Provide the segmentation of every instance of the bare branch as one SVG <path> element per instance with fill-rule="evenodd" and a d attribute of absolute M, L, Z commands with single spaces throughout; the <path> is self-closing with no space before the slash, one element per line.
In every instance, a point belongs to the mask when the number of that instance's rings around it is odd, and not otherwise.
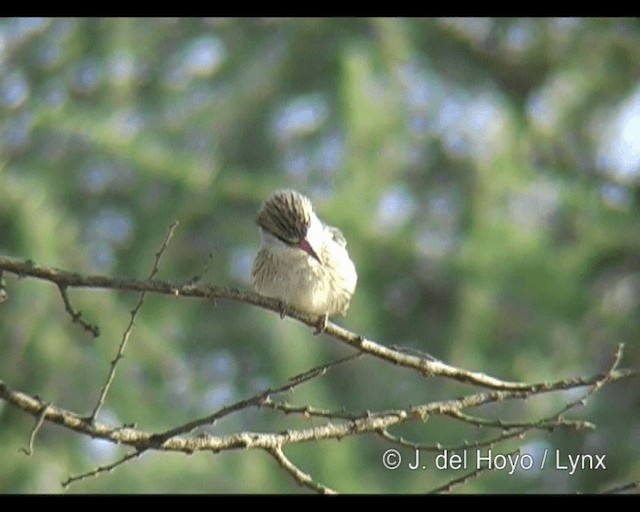
<path fill-rule="evenodd" d="M 164 294 L 180 297 L 205 298 L 211 300 L 223 299 L 246 303 L 286 315 L 303 323 L 314 329 L 318 327 L 318 318 L 289 308 L 284 311 L 279 300 L 261 296 L 255 293 L 228 287 L 197 285 L 192 283 L 184 284 L 176 284 L 154 279 L 143 280 L 110 278 L 102 276 L 86 276 L 53 268 L 40 266 L 30 261 L 26 262 L 0 256 L 0 269 L 22 277 L 28 276 L 49 281 L 64 287 L 96 288 Z M 323 333 L 364 353 L 391 363 L 416 370 L 427 377 L 443 377 L 474 385 L 492 389 L 532 391 L 545 384 L 532 384 L 505 381 L 485 374 L 451 366 L 439 361 L 428 355 L 418 355 L 404 348 L 400 350 L 390 348 L 341 327 L 328 321 Z"/>
<path fill-rule="evenodd" d="M 373 433 L 395 443 L 424 450 L 442 450 L 440 444 L 413 443 L 389 433 L 394 426 L 410 422 L 424 422 L 432 415 L 445 415 L 478 427 L 500 428 L 503 432 L 491 438 L 475 442 L 464 442 L 460 449 L 494 444 L 516 437 L 522 437 L 534 429 L 591 428 L 591 423 L 565 420 L 562 416 L 571 409 L 585 402 L 606 383 L 639 375 L 639 370 L 618 370 L 624 346 L 619 346 L 608 369 L 592 376 L 537 383 L 508 382 L 485 374 L 451 366 L 427 354 L 404 347 L 387 347 L 327 321 L 323 333 L 357 350 L 354 354 L 299 374 L 281 386 L 267 389 L 249 398 L 224 407 L 211 414 L 160 433 L 147 432 L 130 426 L 114 427 L 97 421 L 98 412 L 104 403 L 118 363 L 122 357 L 136 317 L 147 293 L 155 293 L 212 300 L 225 299 L 253 305 L 286 315 L 315 329 L 318 325 L 318 318 L 284 308 L 280 301 L 232 288 L 198 285 L 199 276 L 184 284 L 174 284 L 155 279 L 160 258 L 166 249 L 175 227 L 175 222 L 169 229 L 162 246 L 157 253 L 149 278 L 143 281 L 81 275 L 0 256 L 0 270 L 22 277 L 27 276 L 52 282 L 59 288 L 66 309 L 77 322 L 80 316 L 72 307 L 66 289 L 88 287 L 137 292 L 141 295 L 135 306 L 93 413 L 88 419 L 73 412 L 50 404 L 46 405 L 38 398 L 10 388 L 0 380 L 0 398 L 35 417 L 36 424 L 30 438 L 28 454 L 32 452 L 33 439 L 45 420 L 89 436 L 132 447 L 135 451 L 111 464 L 68 479 L 65 485 L 110 471 L 149 450 L 172 451 L 186 453 L 201 451 L 217 452 L 238 449 L 261 449 L 267 451 L 298 483 L 317 492 L 333 492 L 328 488 L 316 482 L 288 459 L 283 450 L 287 445 Z M 455 399 L 436 401 L 393 410 L 366 411 L 359 414 L 325 410 L 308 405 L 298 406 L 282 401 L 273 401 L 274 397 L 324 375 L 331 368 L 355 359 L 365 354 L 419 372 L 424 376 L 446 378 L 488 389 Z M 320 425 L 278 432 L 239 432 L 227 435 L 192 434 L 196 428 L 214 423 L 222 418 L 250 407 L 266 407 L 284 414 L 298 414 L 323 420 Z M 499 419 L 483 419 L 466 411 L 485 404 L 526 399 L 537 395 L 588 386 L 584 394 L 549 417 L 530 421 L 507 422 Z M 483 469 L 447 483 L 433 492 L 446 491 L 480 474 Z"/>
<path fill-rule="evenodd" d="M 332 417 L 323 425 L 274 433 L 242 432 L 220 436 L 213 436 L 208 434 L 188 435 L 195 427 L 212 422 L 233 412 L 249 406 L 262 406 L 269 403 L 271 395 L 284 392 L 325 373 L 327 369 L 357 358 L 358 353 L 313 369 L 296 376 L 280 387 L 267 390 L 249 399 L 224 408 L 209 416 L 159 434 L 142 431 L 132 427 L 114 427 L 84 418 L 73 412 L 51 405 L 44 407 L 40 399 L 9 388 L 4 382 L 0 381 L 0 398 L 43 421 L 49 421 L 89 436 L 133 447 L 136 452 L 114 463 L 68 479 L 64 485 L 108 471 L 150 449 L 188 453 L 199 451 L 210 451 L 214 453 L 225 450 L 242 449 L 262 449 L 274 456 L 280 465 L 302 485 L 320 492 L 328 492 L 332 490 L 316 482 L 287 459 L 282 450 L 285 445 L 328 439 L 341 439 L 346 436 L 370 433 L 378 434 L 392 441 L 399 441 L 388 433 L 388 429 L 406 422 L 424 421 L 432 415 L 444 415 L 455 416 L 456 412 L 489 403 L 530 397 L 538 394 L 586 386 L 590 386 L 589 392 L 600 387 L 602 383 L 635 376 L 634 372 L 614 370 L 621 356 L 621 346 L 614 363 L 605 373 L 582 379 L 563 380 L 534 386 L 528 391 L 514 390 L 486 391 L 451 400 L 438 401 L 403 409 L 365 413 L 359 417 L 335 421 Z M 498 437 L 477 443 L 465 443 L 462 448 L 492 444 L 525 434 L 527 430 L 551 425 L 533 421 L 528 428 L 506 430 Z M 475 472 L 460 479 L 451 481 L 435 491 L 447 490 L 479 474 Z M 438 449 L 440 445 L 431 446 L 412 444 L 419 448 Z M 563 422 L 558 422 L 558 426 L 564 426 Z"/>
<path fill-rule="evenodd" d="M 216 452 L 229 449 L 264 448 L 276 445 L 280 446 L 324 439 L 340 439 L 349 435 L 379 432 L 405 422 L 422 421 L 434 414 L 447 414 L 451 411 L 466 409 L 489 403 L 529 397 L 537 394 L 590 385 L 600 380 L 602 376 L 598 375 L 590 378 L 556 382 L 537 387 L 534 391 L 492 391 L 473 394 L 457 399 L 433 402 L 408 408 L 374 413 L 362 418 L 276 433 L 243 432 L 222 436 L 190 436 L 179 434 L 216 419 L 246 406 L 243 402 L 222 409 L 213 415 L 160 434 L 155 434 L 128 427 L 111 427 L 96 421 L 92 422 L 70 411 L 50 405 L 44 414 L 46 420 L 93 437 L 131 446 L 139 450 L 153 449 L 189 453 L 206 450 Z M 0 398 L 28 413 L 37 416 L 42 410 L 41 400 L 21 392 L 13 390 L 0 380 Z M 609 377 L 611 381 L 631 376 L 628 372 L 612 372 Z M 249 400 L 254 403 L 255 397 Z"/>
<path fill-rule="evenodd" d="M 94 421 L 103 405 L 114 378 L 117 365 L 124 356 L 124 352 L 137 315 L 142 306 L 147 291 L 143 291 L 140 295 L 138 302 L 130 314 L 129 322 L 124 332 L 115 357 L 110 364 L 110 369 L 95 406 L 89 418 L 89 421 Z M 176 227 L 179 223 L 175 220 L 169 227 L 161 248 L 156 252 L 153 266 L 148 279 L 152 279 L 158 271 L 159 260 L 166 249 Z M 59 286 L 64 299 L 66 296 L 65 289 Z M 64 304 L 67 305 L 67 300 Z"/>
<path fill-rule="evenodd" d="M 449 416 L 474 425 L 486 427 L 487 426 L 505 429 L 539 429 L 552 430 L 559 427 L 570 428 L 577 430 L 594 429 L 595 427 L 592 423 L 584 421 L 575 421 L 562 419 L 562 415 L 578 405 L 583 405 L 591 395 L 592 395 L 606 383 L 612 379 L 617 367 L 621 361 L 624 344 L 619 344 L 617 348 L 609 368 L 602 373 L 589 387 L 588 391 L 582 396 L 575 400 L 565 405 L 562 409 L 551 415 L 533 422 L 529 421 L 515 422 L 507 422 L 500 420 L 488 420 L 469 415 L 459 410 L 455 410 L 447 412 Z"/>

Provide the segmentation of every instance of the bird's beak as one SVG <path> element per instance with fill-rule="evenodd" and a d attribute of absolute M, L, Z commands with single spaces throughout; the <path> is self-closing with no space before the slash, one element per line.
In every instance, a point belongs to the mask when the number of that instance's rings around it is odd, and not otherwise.
<path fill-rule="evenodd" d="M 317 254 L 306 239 L 302 239 L 297 245 L 299 248 L 303 250 L 320 263 L 321 263 L 320 259 Z"/>

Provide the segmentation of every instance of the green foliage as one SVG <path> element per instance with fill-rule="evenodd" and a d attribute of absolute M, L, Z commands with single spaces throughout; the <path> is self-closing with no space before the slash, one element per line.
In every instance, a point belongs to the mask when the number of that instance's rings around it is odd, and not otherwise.
<path fill-rule="evenodd" d="M 322 219 L 343 229 L 360 276 L 348 317 L 336 321 L 383 344 L 413 346 L 451 363 L 509 379 L 531 381 L 591 374 L 606 368 L 618 342 L 626 343 L 625 366 L 640 367 L 640 309 L 639 150 L 640 100 L 640 27 L 636 19 L 3 19 L 0 26 L 0 253 L 76 272 L 145 278 L 171 221 L 180 223 L 160 265 L 160 278 L 184 283 L 207 267 L 204 282 L 248 288 L 251 259 L 259 243 L 254 217 L 260 202 L 278 187 L 294 187 L 310 195 Z M 142 428 L 160 432 L 250 395 L 350 351 L 292 321 L 244 304 L 147 297 L 100 419 L 116 424 L 135 422 Z M 98 324 L 102 333 L 96 340 L 69 319 L 55 286 L 6 276 L 9 301 L 0 304 L 0 378 L 12 386 L 82 414 L 91 412 L 137 298 L 134 294 L 71 289 L 69 298 L 87 321 Z M 590 433 L 540 433 L 512 446 L 525 451 L 543 444 L 573 453 L 606 453 L 610 472 L 583 471 L 572 477 L 551 472 L 484 475 L 461 488 L 467 492 L 593 492 L 640 478 L 640 392 L 635 379 L 599 391 L 577 415 L 599 426 Z M 69 493 L 170 492 L 293 493 L 302 491 L 266 454 L 251 451 L 185 456 L 151 452 L 109 474 L 72 484 Z M 44 425 L 30 458 L 17 450 L 27 445 L 32 420 L 0 401 L 0 493 L 60 492 L 62 480 L 116 460 L 125 450 Z M 288 448 L 290 458 L 323 484 L 351 493 L 425 492 L 459 475 L 454 472 L 387 471 L 380 459 L 388 444 L 379 438 L 362 437 Z M 364 358 L 295 391 L 289 402 L 338 411 L 402 407 L 459 394 L 460 389 Z M 307 422 L 252 409 L 210 427 L 209 432 L 277 431 Z M 455 444 L 476 434 L 461 425 L 430 420 L 401 434 L 429 444 Z M 563 396 L 500 412 L 520 419 L 562 406 Z"/>

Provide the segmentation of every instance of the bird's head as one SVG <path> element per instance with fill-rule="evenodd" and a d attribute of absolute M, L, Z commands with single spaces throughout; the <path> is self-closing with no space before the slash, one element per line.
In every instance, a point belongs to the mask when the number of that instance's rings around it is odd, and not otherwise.
<path fill-rule="evenodd" d="M 257 223 L 262 230 L 288 246 L 301 249 L 319 262 L 321 261 L 313 246 L 317 247 L 318 237 L 321 236 L 323 227 L 313 210 L 311 202 L 307 197 L 293 190 L 288 189 L 275 191 L 264 203 L 257 216 Z"/>

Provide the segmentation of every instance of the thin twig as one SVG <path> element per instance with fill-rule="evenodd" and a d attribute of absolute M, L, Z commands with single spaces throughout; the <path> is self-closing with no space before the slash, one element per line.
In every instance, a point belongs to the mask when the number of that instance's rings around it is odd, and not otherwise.
<path fill-rule="evenodd" d="M 20 448 L 20 451 L 24 453 L 28 456 L 31 456 L 33 453 L 33 447 L 35 440 L 37 434 L 43 424 L 48 410 L 49 404 L 43 403 L 42 407 L 41 412 L 37 415 L 35 424 L 31 431 L 27 448 Z"/>
<path fill-rule="evenodd" d="M 457 478 L 451 480 L 444 484 L 429 491 L 428 490 L 428 494 L 436 494 L 447 493 L 454 489 L 454 488 L 464 484 L 471 480 L 476 478 L 485 472 L 490 471 L 487 467 L 482 467 L 474 470 L 468 473 Z"/>
<path fill-rule="evenodd" d="M 116 468 L 128 462 L 141 456 L 144 451 L 135 451 L 110 464 L 105 466 L 99 466 L 92 470 L 82 474 L 68 477 L 65 481 L 61 482 L 62 487 L 66 489 L 70 484 L 93 477 L 95 477 L 103 473 L 108 473 L 112 471 Z"/>
<path fill-rule="evenodd" d="M 67 287 L 58 283 L 58 288 L 64 304 L 66 310 L 71 317 L 73 323 L 77 323 L 81 325 L 85 330 L 92 333 L 94 337 L 98 337 L 100 333 L 100 329 L 97 325 L 91 324 L 81 319 L 82 314 L 80 311 L 76 311 L 71 304 L 70 300 L 67 293 Z"/>
<path fill-rule="evenodd" d="M 285 471 L 289 473 L 300 485 L 308 488 L 318 493 L 325 494 L 336 494 L 336 491 L 313 480 L 311 476 L 304 472 L 294 464 L 290 460 L 284 453 L 281 446 L 265 447 L 265 451 L 271 455 Z"/>
<path fill-rule="evenodd" d="M 400 446 L 405 446 L 417 450 L 428 452 L 439 452 L 446 450 L 453 452 L 457 451 L 483 447 L 492 446 L 509 439 L 517 438 L 523 436 L 529 429 L 524 428 L 516 430 L 507 431 L 495 437 L 485 440 L 470 442 L 465 440 L 462 444 L 455 446 L 445 446 L 440 443 L 430 444 L 425 444 L 409 441 L 400 436 L 396 436 L 384 429 L 376 433 L 386 440 Z"/>
<path fill-rule="evenodd" d="M 528 422 L 506 422 L 502 420 L 488 420 L 470 415 L 459 410 L 446 411 L 447 415 L 456 419 L 478 426 L 488 426 L 505 429 L 521 428 L 530 429 L 532 428 L 550 430 L 560 427 L 571 428 L 577 430 L 592 429 L 596 428 L 592 423 L 585 421 L 564 420 L 562 415 L 579 405 L 584 405 L 588 399 L 607 382 L 611 380 L 613 375 L 621 361 L 624 346 L 621 342 L 617 347 L 610 365 L 589 387 L 586 393 L 580 397 L 566 404 L 558 411 L 553 414 L 538 420 L 534 423 Z"/>
<path fill-rule="evenodd" d="M 580 398 L 568 403 L 558 414 L 558 416 L 571 409 L 577 406 L 586 404 L 588 398 L 596 392 L 606 383 L 610 382 L 613 378 L 613 376 L 622 359 L 624 343 L 619 343 L 611 361 L 609 368 L 601 374 L 601 378 L 597 380 L 590 386 L 588 391 Z"/>
<path fill-rule="evenodd" d="M 483 467 L 479 467 L 475 470 L 469 473 L 457 478 L 453 479 L 449 481 L 443 485 L 433 489 L 428 494 L 436 494 L 446 492 L 450 492 L 454 488 L 467 482 L 471 479 L 476 478 L 482 474 L 488 471 L 494 471 L 490 467 L 487 466 Z M 520 449 L 517 449 L 505 455 L 505 457 L 509 457 L 520 453 Z"/>
<path fill-rule="evenodd" d="M 161 444 L 172 437 L 188 433 L 203 425 L 211 425 L 228 415 L 251 406 L 260 407 L 266 406 L 270 403 L 271 397 L 282 393 L 291 391 L 298 386 L 312 379 L 325 374 L 328 370 L 337 366 L 351 361 L 361 356 L 360 352 L 353 354 L 317 367 L 291 378 L 283 385 L 273 388 L 269 388 L 249 398 L 224 407 L 209 415 L 192 421 L 159 434 L 154 435 L 154 441 Z"/>
<path fill-rule="evenodd" d="M 368 416 L 371 414 L 366 412 L 361 414 L 349 413 L 342 411 L 333 411 L 321 409 L 308 405 L 298 406 L 290 404 L 286 402 L 275 402 L 270 400 L 262 403 L 260 406 L 284 413 L 288 415 L 295 414 L 301 415 L 307 418 L 315 417 L 319 418 L 328 419 L 349 420 L 354 421 Z"/>
<path fill-rule="evenodd" d="M 624 484 L 620 484 L 609 488 L 604 491 L 603 490 L 603 494 L 614 494 L 633 491 L 640 490 L 640 481 L 629 482 Z"/>
<path fill-rule="evenodd" d="M 93 422 L 106 401 L 106 396 L 111 386 L 115 376 L 116 368 L 119 362 L 124 356 L 124 352 L 135 322 L 135 319 L 142 306 L 147 292 L 143 291 L 140 295 L 137 304 L 131 312 L 129 322 L 124 332 L 115 357 L 110 364 L 110 369 L 105 382 L 102 388 L 97 402 L 88 420 Z M 148 279 L 152 279 L 158 271 L 159 260 L 166 249 L 176 227 L 179 223 L 175 220 L 169 227 L 162 245 L 160 249 L 156 252 L 153 266 Z"/>
<path fill-rule="evenodd" d="M 467 414 L 460 411 L 448 411 L 446 414 L 451 417 L 474 426 L 499 428 L 505 430 L 509 430 L 521 428 L 534 428 L 540 430 L 554 430 L 558 428 L 568 428 L 576 430 L 594 429 L 594 425 L 589 422 L 578 420 L 566 420 L 559 417 L 566 411 L 566 406 L 562 411 L 548 417 L 537 420 L 534 425 L 530 421 L 510 422 L 499 419 L 495 420 L 491 420 Z"/>

